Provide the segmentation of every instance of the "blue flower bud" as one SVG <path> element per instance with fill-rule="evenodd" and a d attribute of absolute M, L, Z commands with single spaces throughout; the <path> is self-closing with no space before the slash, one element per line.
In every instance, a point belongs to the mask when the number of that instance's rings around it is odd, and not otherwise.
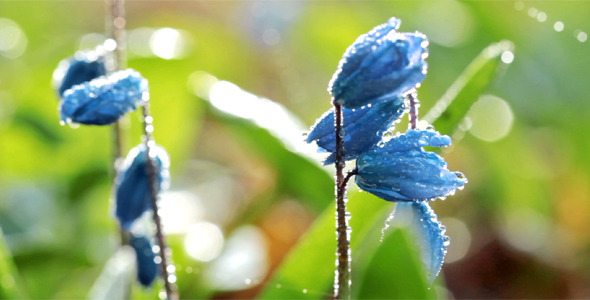
<path fill-rule="evenodd" d="M 356 183 L 362 189 L 388 201 L 432 200 L 438 197 L 445 197 L 464 185 L 468 181 L 460 172 L 452 172 L 447 169 L 447 163 L 437 154 L 425 151 L 421 147 L 428 146 L 438 147 L 450 145 L 451 139 L 435 131 L 427 130 L 409 130 L 405 133 L 397 136 L 381 145 L 375 147 L 359 156 L 357 160 L 358 175 L 356 177 Z"/>
<path fill-rule="evenodd" d="M 92 125 L 103 125 L 112 123 L 116 121 L 127 112 L 135 110 L 142 100 L 144 96 L 148 91 L 148 82 L 138 72 L 128 68 L 127 70 L 119 71 L 107 76 L 102 76 L 87 82 L 72 87 L 64 92 L 59 108 L 61 115 L 61 121 L 67 123 L 71 122 Z"/>
<path fill-rule="evenodd" d="M 151 192 L 149 179 L 149 175 L 147 169 L 147 153 L 145 145 L 141 144 L 131 150 L 123 163 L 118 175 L 116 182 L 116 205 L 115 214 L 118 219 L 123 230 L 129 230 L 134 221 L 140 217 L 145 212 L 151 209 Z M 157 171 L 157 187 L 159 191 L 167 188 L 169 177 L 169 159 L 165 150 L 155 145 L 152 149 L 152 155 L 156 155 L 154 160 Z"/>
<path fill-rule="evenodd" d="M 60 97 L 62 96 L 65 91 L 73 86 L 86 82 L 106 74 L 105 60 L 103 55 L 100 54 L 95 51 L 78 51 L 75 55 L 60 62 L 53 75 L 53 83 Z"/>
<path fill-rule="evenodd" d="M 424 60 L 427 55 L 426 47 L 428 43 L 426 36 L 418 32 L 412 33 L 397 33 L 401 21 L 392 17 L 387 23 L 378 26 L 366 34 L 361 35 L 347 50 L 340 61 L 339 66 L 331 80 L 328 90 L 336 102 L 347 108 L 357 108 L 395 97 L 404 93 L 413 88 L 424 79 L 426 74 L 427 64 Z"/>
<path fill-rule="evenodd" d="M 380 141 L 385 131 L 391 126 L 394 121 L 398 120 L 403 113 L 405 108 L 405 101 L 403 97 L 394 97 L 394 98 L 368 106 L 356 109 L 342 109 L 343 117 L 343 130 L 345 134 L 343 137 L 343 143 L 344 149 L 343 154 L 344 160 L 356 159 L 362 153 L 368 150 Z M 331 109 L 318 119 L 305 140 L 309 143 L 315 141 L 322 150 L 333 153 L 324 161 L 325 165 L 331 164 L 335 162 L 335 138 L 334 109 Z"/>
<path fill-rule="evenodd" d="M 136 253 L 137 271 L 137 279 L 143 286 L 148 287 L 153 283 L 155 279 L 158 274 L 158 264 L 156 264 L 155 259 L 156 255 L 153 251 L 152 245 L 149 239 L 145 236 L 140 236 L 130 235 L 129 243 Z"/>
<path fill-rule="evenodd" d="M 427 202 L 419 201 L 412 201 L 410 202 L 400 202 L 396 204 L 394 219 L 398 218 L 402 218 L 409 221 L 408 223 L 410 230 L 416 235 L 421 251 L 421 256 L 429 276 L 430 282 L 434 280 L 441 270 L 450 240 L 446 234 L 446 228 L 438 220 L 437 216 Z"/>

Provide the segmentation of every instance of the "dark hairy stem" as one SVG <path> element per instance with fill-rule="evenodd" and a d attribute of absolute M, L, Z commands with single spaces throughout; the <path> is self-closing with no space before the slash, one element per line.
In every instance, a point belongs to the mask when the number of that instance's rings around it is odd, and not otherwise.
<path fill-rule="evenodd" d="M 333 100 L 335 112 L 336 158 L 335 162 L 336 168 L 336 204 L 337 218 L 336 222 L 337 244 L 337 269 L 334 287 L 334 299 L 348 299 L 350 296 L 350 244 L 348 235 L 349 231 L 348 221 L 349 217 L 347 215 L 345 195 L 346 191 L 346 184 L 343 172 L 345 165 L 343 158 L 342 119 L 342 106 Z"/>
<path fill-rule="evenodd" d="M 144 99 L 145 101 L 143 105 L 144 131 L 144 141 L 146 148 L 147 161 L 146 166 L 149 180 L 150 192 L 150 198 L 153 211 L 153 217 L 156 228 L 156 236 L 158 244 L 160 250 L 158 254 L 161 260 L 160 264 L 163 277 L 166 296 L 166 300 L 174 300 L 178 299 L 178 295 L 176 291 L 176 287 L 174 283 L 176 280 L 176 275 L 168 269 L 171 264 L 169 260 L 169 250 L 166 245 L 159 213 L 158 204 L 158 200 L 159 184 L 157 178 L 157 168 L 154 162 L 155 155 L 153 152 L 153 147 L 155 144 L 152 138 L 153 127 L 152 122 L 152 118 L 150 114 L 148 99 Z"/>
<path fill-rule="evenodd" d="M 410 128 L 414 130 L 417 126 L 418 112 L 416 100 L 413 94 L 409 92 L 408 96 L 410 107 L 409 115 L 410 119 Z"/>
<path fill-rule="evenodd" d="M 114 20 L 124 18 L 124 5 L 123 0 L 106 0 L 106 5 L 105 30 L 108 37 L 116 41 L 116 47 L 113 56 L 113 64 L 107 64 L 107 72 L 112 73 L 120 69 L 121 65 L 124 64 L 123 48 L 124 27 L 116 26 Z M 112 176 L 116 177 L 120 161 L 122 158 L 123 150 L 123 146 L 120 121 L 116 121 L 111 127 L 112 143 Z M 122 245 L 128 244 L 128 235 L 121 229 L 119 229 L 120 235 L 120 240 Z"/>

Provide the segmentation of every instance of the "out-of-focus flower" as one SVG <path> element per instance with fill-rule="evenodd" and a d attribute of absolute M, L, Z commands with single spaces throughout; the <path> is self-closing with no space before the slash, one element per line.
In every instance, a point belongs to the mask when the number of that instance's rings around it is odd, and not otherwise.
<path fill-rule="evenodd" d="M 74 86 L 91 80 L 106 74 L 105 57 L 97 51 L 79 51 L 73 56 L 63 60 L 60 62 L 53 75 L 53 84 L 58 93 L 61 98 L 64 92 Z"/>
<path fill-rule="evenodd" d="M 395 209 L 395 214 L 394 219 L 400 216 L 408 221 L 409 229 L 416 235 L 421 251 L 421 256 L 425 266 L 426 270 L 429 274 L 429 278 L 431 282 L 435 279 L 442 267 L 450 240 L 446 233 L 446 227 L 439 222 L 437 216 L 426 201 L 411 201 L 409 202 L 397 202 Z"/>
<path fill-rule="evenodd" d="M 468 181 L 460 172 L 452 172 L 447 169 L 447 163 L 437 154 L 425 151 L 422 147 L 427 146 L 439 147 L 451 145 L 451 138 L 435 131 L 429 130 L 409 130 L 405 133 L 397 136 L 381 145 L 375 147 L 359 156 L 357 160 L 358 175 L 356 177 L 356 183 L 362 189 L 376 195 L 384 200 L 392 201 L 432 200 L 438 197 L 445 197 L 464 185 Z"/>
<path fill-rule="evenodd" d="M 137 278 L 140 284 L 146 287 L 150 287 L 153 282 L 158 274 L 158 265 L 155 261 L 155 254 L 151 243 L 149 239 L 145 236 L 140 236 L 130 235 L 129 243 L 136 253 L 137 271 Z"/>
<path fill-rule="evenodd" d="M 132 149 L 127 156 L 119 173 L 116 183 L 116 207 L 115 214 L 118 219 L 123 230 L 129 230 L 134 221 L 140 217 L 144 212 L 151 209 L 151 193 L 149 177 L 147 166 L 147 154 L 145 145 L 142 144 Z M 158 191 L 166 189 L 168 185 L 169 177 L 169 159 L 165 150 L 158 146 L 151 147 L 151 154 L 155 163 Z"/>
<path fill-rule="evenodd" d="M 136 71 L 128 68 L 127 70 L 119 71 L 107 76 L 102 76 L 75 86 L 65 91 L 61 100 L 59 108 L 62 122 L 71 123 L 71 122 L 92 125 L 103 125 L 112 123 L 116 121 L 127 112 L 135 110 L 142 100 L 144 96 L 148 91 L 148 82 Z"/>
<path fill-rule="evenodd" d="M 426 77 L 427 64 L 424 59 L 427 55 L 427 38 L 421 33 L 397 33 L 401 20 L 392 17 L 387 23 L 377 26 L 369 32 L 360 36 L 347 50 L 340 61 L 339 66 L 332 78 L 328 90 L 334 98 L 336 102 L 347 108 L 357 108 L 389 99 L 402 94 L 413 88 Z"/>
<path fill-rule="evenodd" d="M 345 134 L 343 137 L 343 143 L 344 147 L 343 156 L 344 160 L 356 159 L 361 154 L 377 144 L 381 139 L 385 131 L 403 114 L 405 107 L 405 101 L 403 97 L 399 96 L 385 101 L 379 102 L 373 105 L 355 109 L 349 109 L 343 108 L 343 130 Z M 309 143 L 315 141 L 322 150 L 333 153 L 324 161 L 325 165 L 331 164 L 335 162 L 335 151 L 336 147 L 335 136 L 334 109 L 332 108 L 318 119 L 305 140 Z"/>

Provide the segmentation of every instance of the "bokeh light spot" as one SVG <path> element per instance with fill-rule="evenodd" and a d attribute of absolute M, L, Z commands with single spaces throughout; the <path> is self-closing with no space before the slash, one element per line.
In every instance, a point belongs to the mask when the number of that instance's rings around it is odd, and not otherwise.
<path fill-rule="evenodd" d="M 512 128 L 514 117 L 512 110 L 506 101 L 498 97 L 490 95 L 483 95 L 473 105 L 467 115 L 468 118 L 473 122 L 469 132 L 476 137 L 485 141 L 491 142 L 496 141 L 506 136 Z"/>
<path fill-rule="evenodd" d="M 217 225 L 207 222 L 203 222 L 192 225 L 189 229 L 184 240 L 186 250 L 189 256 L 197 260 L 205 262 L 210 261 L 218 257 L 223 247 L 224 241 L 223 234 Z"/>

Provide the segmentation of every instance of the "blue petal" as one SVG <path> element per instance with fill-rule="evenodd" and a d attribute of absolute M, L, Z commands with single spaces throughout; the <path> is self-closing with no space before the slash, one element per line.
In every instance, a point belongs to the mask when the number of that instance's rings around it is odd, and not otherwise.
<path fill-rule="evenodd" d="M 421 252 L 422 259 L 429 274 L 429 278 L 431 282 L 436 278 L 440 271 L 446 254 L 450 239 L 445 233 L 446 227 L 439 222 L 436 214 L 430 207 L 427 202 L 419 202 L 413 201 L 411 202 L 401 202 L 396 204 L 395 211 L 395 218 L 400 218 L 409 219 L 409 225 L 412 232 L 417 236 Z"/>
<path fill-rule="evenodd" d="M 116 186 L 116 209 L 115 214 L 118 219 L 123 230 L 129 230 L 134 221 L 140 217 L 145 212 L 151 209 L 151 192 L 149 184 L 149 178 L 146 167 L 147 159 L 146 146 L 142 144 L 132 149 L 129 153 L 118 176 Z M 169 165 L 169 159 L 164 149 L 156 146 L 152 149 L 156 156 L 155 160 L 158 171 L 157 175 L 158 187 L 161 190 L 165 188 L 169 179 L 169 175 L 168 171 Z"/>
<path fill-rule="evenodd" d="M 383 145 L 377 146 L 359 156 L 357 160 L 358 173 L 356 177 L 356 183 L 362 189 L 376 195 L 385 200 L 390 201 L 430 200 L 440 197 L 444 197 L 455 192 L 456 188 L 460 188 L 468 181 L 460 172 L 452 172 L 447 169 L 447 164 L 442 157 L 432 152 L 425 152 L 420 145 L 450 145 L 450 139 L 432 131 L 418 131 L 410 130 L 407 134 L 400 135 L 390 140 Z"/>
<path fill-rule="evenodd" d="M 60 97 L 61 97 L 65 91 L 73 86 L 86 82 L 106 74 L 106 70 L 104 56 L 94 51 L 79 51 L 73 56 L 60 62 L 57 69 L 54 72 L 53 81 Z"/>
<path fill-rule="evenodd" d="M 70 123 L 70 122 L 94 125 L 103 125 L 112 123 L 116 121 L 127 112 L 135 110 L 142 100 L 143 94 L 148 92 L 148 86 L 147 81 L 137 72 L 131 69 L 127 69 L 112 74 L 108 76 L 103 76 L 81 84 L 72 87 L 64 92 L 60 105 L 61 118 L 62 122 Z"/>
<path fill-rule="evenodd" d="M 436 131 L 432 130 L 413 130 L 411 129 L 406 132 L 398 135 L 389 141 L 384 146 L 384 151 L 393 152 L 400 152 L 412 150 L 417 150 L 421 147 L 429 146 L 434 147 L 445 147 L 451 145 L 451 139 L 449 136 L 443 135 Z"/>
<path fill-rule="evenodd" d="M 341 60 L 338 68 L 331 80 L 328 90 L 339 104 L 347 108 L 359 108 L 368 104 L 373 104 L 403 94 L 414 87 L 423 80 L 426 74 L 427 65 L 424 59 L 427 54 L 427 39 L 422 33 L 397 33 L 396 30 L 400 22 L 396 18 L 388 23 L 380 25 L 367 34 L 360 36 L 347 50 Z"/>
<path fill-rule="evenodd" d="M 153 283 L 158 273 L 158 266 L 155 261 L 156 256 L 152 249 L 152 245 L 150 241 L 147 237 L 143 236 L 139 236 L 131 235 L 129 242 L 132 247 L 136 252 L 137 272 L 137 276 L 138 280 L 143 286 L 148 287 Z"/>
<path fill-rule="evenodd" d="M 368 150 L 380 141 L 385 131 L 403 114 L 405 107 L 404 97 L 396 97 L 387 101 L 380 102 L 371 106 L 367 106 L 357 109 L 349 109 L 343 108 L 343 127 L 345 134 L 343 138 L 344 151 L 343 153 L 345 161 L 357 158 L 360 154 Z M 335 137 L 334 110 L 330 109 L 315 123 L 306 139 L 309 143 L 315 141 L 321 149 L 332 153 L 324 163 L 329 164 L 334 163 L 335 153 Z"/>

